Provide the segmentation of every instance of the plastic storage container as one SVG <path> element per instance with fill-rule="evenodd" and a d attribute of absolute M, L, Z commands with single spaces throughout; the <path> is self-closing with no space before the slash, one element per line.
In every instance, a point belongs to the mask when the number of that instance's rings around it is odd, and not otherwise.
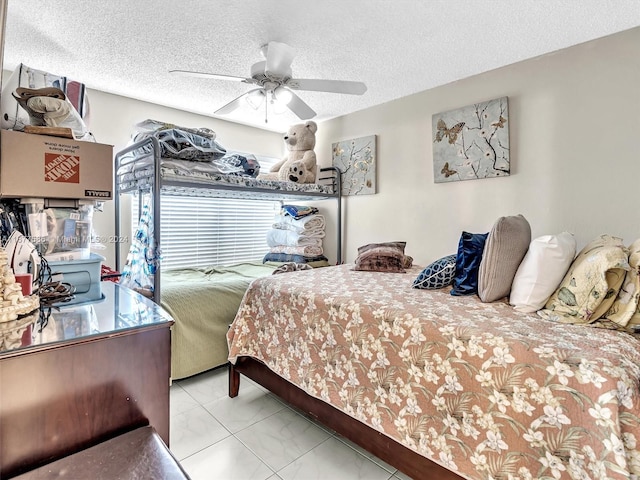
<path fill-rule="evenodd" d="M 25 206 L 28 222 L 30 240 L 48 262 L 64 262 L 72 260 L 90 260 L 90 250 L 92 230 L 93 205 L 88 204 L 82 205 L 77 208 L 44 208 L 44 204 L 25 202 Z"/>
<path fill-rule="evenodd" d="M 84 259 L 65 261 L 54 261 L 48 262 L 52 276 L 52 281 L 59 281 L 69 283 L 75 287 L 75 299 L 70 302 L 66 303 L 66 305 L 76 304 L 95 301 L 103 299 L 101 288 L 101 265 L 105 258 L 95 253 L 90 253 L 89 259 Z"/>

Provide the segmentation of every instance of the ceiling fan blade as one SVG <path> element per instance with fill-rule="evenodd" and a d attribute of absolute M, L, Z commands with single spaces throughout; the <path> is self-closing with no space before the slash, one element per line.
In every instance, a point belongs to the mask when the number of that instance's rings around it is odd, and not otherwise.
<path fill-rule="evenodd" d="M 310 119 L 316 116 L 316 112 L 310 107 L 298 96 L 295 93 L 291 92 L 291 99 L 287 105 L 290 110 L 297 116 L 302 120 Z"/>
<path fill-rule="evenodd" d="M 266 58 L 265 73 L 283 77 L 287 76 L 291 77 L 291 66 L 295 53 L 293 48 L 286 44 L 272 41 L 268 43 L 266 54 Z"/>
<path fill-rule="evenodd" d="M 286 84 L 287 87 L 298 90 L 327 92 L 357 95 L 363 95 L 367 90 L 366 86 L 363 82 L 334 80 L 312 79 L 291 79 Z"/>
<path fill-rule="evenodd" d="M 218 114 L 223 115 L 228 114 L 236 110 L 241 104 L 242 99 L 248 96 L 253 92 L 263 90 L 260 88 L 256 88 L 258 89 L 253 89 L 241 95 L 225 105 L 214 112 L 214 114 Z"/>
<path fill-rule="evenodd" d="M 240 77 L 236 76 L 224 75 L 211 73 L 191 71 L 179 70 L 170 70 L 169 73 L 186 76 L 205 78 L 210 78 L 222 80 L 227 80 L 240 82 L 251 83 L 255 83 L 255 81 L 251 78 Z"/>

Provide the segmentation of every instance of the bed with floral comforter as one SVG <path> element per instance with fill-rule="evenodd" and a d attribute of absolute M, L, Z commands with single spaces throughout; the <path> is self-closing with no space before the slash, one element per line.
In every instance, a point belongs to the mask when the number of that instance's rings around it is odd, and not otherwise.
<path fill-rule="evenodd" d="M 230 362 L 247 355 L 264 363 L 269 369 L 305 391 L 466 479 L 633 479 L 640 471 L 640 342 L 630 334 L 584 326 L 553 323 L 534 314 L 517 313 L 505 300 L 483 304 L 477 296 L 455 297 L 446 289 L 428 290 L 412 289 L 412 281 L 421 269 L 415 267 L 404 274 L 354 271 L 351 264 L 265 277 L 251 283 L 228 335 Z"/>

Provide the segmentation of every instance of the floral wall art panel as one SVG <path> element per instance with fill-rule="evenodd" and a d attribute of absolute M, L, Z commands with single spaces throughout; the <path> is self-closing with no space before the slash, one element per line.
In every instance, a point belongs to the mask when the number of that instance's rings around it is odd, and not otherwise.
<path fill-rule="evenodd" d="M 438 183 L 506 176 L 510 175 L 508 98 L 507 96 L 433 115 L 432 119 L 434 180 Z"/>
<path fill-rule="evenodd" d="M 376 193 L 376 136 L 373 135 L 339 142 L 332 144 L 332 156 L 333 166 L 338 167 L 342 173 L 342 195 L 363 195 Z"/>

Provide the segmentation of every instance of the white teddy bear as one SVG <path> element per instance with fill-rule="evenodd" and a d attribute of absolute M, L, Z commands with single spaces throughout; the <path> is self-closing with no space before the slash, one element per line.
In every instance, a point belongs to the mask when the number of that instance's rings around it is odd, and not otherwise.
<path fill-rule="evenodd" d="M 317 130 L 317 124 L 312 121 L 307 121 L 303 124 L 296 124 L 291 126 L 283 137 L 287 148 L 289 152 L 285 157 L 271 168 L 269 173 L 259 174 L 258 179 L 285 181 L 297 183 L 314 183 L 316 179 L 316 172 L 317 168 L 316 157 L 314 150 L 316 139 L 315 134 Z"/>

